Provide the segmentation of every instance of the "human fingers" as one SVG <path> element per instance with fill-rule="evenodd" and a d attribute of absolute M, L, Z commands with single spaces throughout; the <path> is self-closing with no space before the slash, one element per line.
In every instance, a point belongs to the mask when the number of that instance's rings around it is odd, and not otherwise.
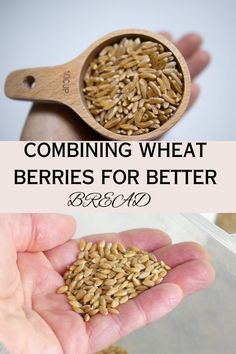
<path fill-rule="evenodd" d="M 182 291 L 178 285 L 172 284 L 162 284 L 147 291 L 139 295 L 137 298 L 130 300 L 126 303 L 119 306 L 119 315 L 107 315 L 109 316 L 96 315 L 88 322 L 87 326 L 88 334 L 90 339 L 89 344 L 89 353 L 99 350 L 113 343 L 125 335 L 147 324 L 159 319 L 175 308 L 179 304 L 182 299 Z"/>
<path fill-rule="evenodd" d="M 2 235 L 1 239 L 6 238 L 9 242 L 10 238 L 14 243 L 17 252 L 22 252 L 26 251 L 31 252 L 47 250 L 63 243 L 72 238 L 75 228 L 75 219 L 68 215 L 58 214 L 0 214 L 0 223 Z"/>
<path fill-rule="evenodd" d="M 183 36 L 177 41 L 175 43 L 176 46 L 185 58 L 185 59 L 189 59 L 194 53 L 198 51 L 202 43 L 202 39 L 200 35 L 196 33 L 189 33 Z"/>
<path fill-rule="evenodd" d="M 214 280 L 214 272 L 208 260 L 208 255 L 200 246 L 193 243 L 185 243 L 173 246 L 167 246 L 160 250 L 159 254 L 166 262 L 174 267 L 164 279 L 163 283 L 146 291 L 134 299 L 128 301 L 126 304 L 119 306 L 119 314 L 115 316 L 108 316 L 104 318 L 99 315 L 91 319 L 87 326 L 90 334 L 90 343 L 91 353 L 95 344 L 101 348 L 117 340 L 121 337 L 151 322 L 159 319 L 173 309 L 182 299 L 184 295 L 187 295 L 206 287 Z M 107 337 L 101 336 L 101 333 L 107 333 Z M 154 253 L 158 256 L 158 250 Z"/>
<path fill-rule="evenodd" d="M 157 258 L 158 259 L 162 260 L 167 263 L 172 268 L 185 263 L 189 261 L 196 260 L 196 259 L 209 260 L 210 258 L 209 254 L 207 252 L 201 245 L 195 242 L 187 241 L 189 242 L 185 242 L 177 243 L 172 245 L 168 245 L 164 247 L 158 249 L 153 252 Z"/>
<path fill-rule="evenodd" d="M 159 34 L 171 41 L 173 40 L 172 34 L 168 31 L 162 31 L 160 32 L 159 33 Z"/>
<path fill-rule="evenodd" d="M 163 283 L 173 283 L 178 284 L 182 290 L 184 295 L 188 295 L 205 288 L 209 286 L 213 282 L 215 278 L 215 274 L 214 270 L 209 261 L 196 259 L 185 263 L 178 266 L 172 269 L 163 280 Z"/>
<path fill-rule="evenodd" d="M 192 79 L 196 78 L 208 65 L 210 61 L 210 57 L 209 53 L 205 51 L 200 50 L 195 53 L 192 56 L 187 62 L 190 73 Z"/>
<path fill-rule="evenodd" d="M 154 253 L 158 259 L 162 260 L 172 268 L 164 279 L 164 283 L 175 283 L 180 286 L 182 290 L 184 295 L 187 295 L 206 287 L 213 282 L 214 278 L 214 271 L 210 263 L 210 258 L 208 254 L 204 248 L 200 245 L 194 242 L 184 242 L 173 245 L 168 245 L 155 251 Z"/>
<path fill-rule="evenodd" d="M 200 89 L 199 85 L 194 82 L 193 82 L 191 86 L 191 93 L 189 102 L 187 110 L 188 109 L 190 109 L 196 101 L 200 93 Z"/>
<path fill-rule="evenodd" d="M 62 215 L 50 214 L 0 214 L 0 270 L 0 296 L 4 297 L 9 296 L 14 293 L 19 282 L 19 273 L 17 267 L 17 252 L 35 252 L 52 248 L 63 243 L 72 237 L 75 227 L 75 221 L 70 217 Z"/>

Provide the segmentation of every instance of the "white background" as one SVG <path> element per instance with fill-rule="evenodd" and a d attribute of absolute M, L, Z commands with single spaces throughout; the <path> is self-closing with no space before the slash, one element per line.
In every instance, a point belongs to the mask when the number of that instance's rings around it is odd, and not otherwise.
<path fill-rule="evenodd" d="M 169 30 L 173 32 L 176 38 L 189 31 L 198 31 L 204 38 L 204 48 L 210 51 L 212 58 L 211 65 L 198 80 L 202 87 L 202 92 L 198 102 L 179 124 L 163 137 L 166 139 L 236 140 L 235 88 L 236 68 L 235 62 L 236 48 L 235 34 L 236 26 L 235 16 L 236 10 L 236 2 L 232 0 L 217 1 L 213 0 L 200 0 L 196 1 L 182 0 L 175 1 L 151 0 L 140 1 L 136 0 L 123 0 L 115 1 L 107 0 L 91 1 L 69 0 L 43 0 L 39 1 L 23 0 L 10 0 L 0 3 L 0 22 L 1 64 L 0 77 L 1 84 L 0 125 L 0 140 L 11 140 L 18 139 L 24 121 L 31 103 L 13 101 L 4 97 L 3 88 L 6 75 L 11 71 L 19 68 L 60 64 L 70 60 L 75 57 L 96 39 L 109 32 L 117 29 L 133 27 L 144 28 L 151 30 Z"/>

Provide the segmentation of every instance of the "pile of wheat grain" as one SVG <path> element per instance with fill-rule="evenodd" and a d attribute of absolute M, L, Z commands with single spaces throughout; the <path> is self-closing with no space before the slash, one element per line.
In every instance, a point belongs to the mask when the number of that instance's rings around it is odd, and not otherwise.
<path fill-rule="evenodd" d="M 119 314 L 118 306 L 137 296 L 146 290 L 162 282 L 167 273 L 170 268 L 162 261 L 158 261 L 154 254 L 146 252 L 134 246 L 127 248 L 120 243 L 106 243 L 104 240 L 98 243 L 86 242 L 82 239 L 79 243 L 80 251 L 75 262 L 67 270 L 64 275 L 65 285 L 59 288 L 57 292 L 60 294 L 66 294 L 69 303 L 74 311 L 82 315 L 87 322 L 90 318 L 98 313 L 105 315 L 112 314 Z"/>
<path fill-rule="evenodd" d="M 84 78 L 84 94 L 88 109 L 96 120 L 105 128 L 117 134 L 130 135 L 138 135 L 147 133 L 158 128 L 173 116 L 181 101 L 183 92 L 183 75 L 178 66 L 173 53 L 168 50 L 160 43 L 149 41 L 142 41 L 139 37 L 134 39 L 123 38 L 120 42 L 110 46 L 106 46 L 90 64 Z"/>

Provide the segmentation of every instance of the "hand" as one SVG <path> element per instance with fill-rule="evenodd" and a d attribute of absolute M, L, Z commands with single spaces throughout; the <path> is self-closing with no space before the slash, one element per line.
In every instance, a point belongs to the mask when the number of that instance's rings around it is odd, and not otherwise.
<path fill-rule="evenodd" d="M 214 280 L 214 272 L 209 262 L 208 254 L 198 245 L 190 242 L 171 245 L 169 237 L 161 231 L 150 229 L 143 229 L 127 231 L 116 234 L 108 234 L 89 237 L 93 242 L 102 239 L 113 241 L 120 241 L 126 245 L 136 245 L 145 250 L 154 252 L 156 256 L 166 262 L 172 269 L 165 278 L 163 283 L 147 291 L 119 307 L 120 315 L 96 315 L 86 324 L 79 315 L 71 310 L 65 295 L 56 295 L 56 290 L 64 283 L 62 277 L 67 265 L 71 264 L 76 258 L 78 250 L 77 241 L 71 239 L 75 229 L 75 222 L 71 217 L 51 214 L 16 214 L 10 215 L 2 214 L 0 219 L 0 340 L 12 354 L 88 354 L 93 353 L 113 343 L 123 336 L 146 324 L 159 319 L 173 309 L 185 296 L 208 286 Z"/>
<path fill-rule="evenodd" d="M 56 104 L 34 103 L 27 119 L 21 135 L 22 140 L 100 140 L 103 138 L 99 135 L 80 119 L 77 114 L 67 107 L 62 105 Z M 210 59 L 209 55 L 207 52 L 200 49 L 202 42 L 201 37 L 197 34 L 188 34 L 179 39 L 175 44 L 182 53 L 186 60 L 193 80 L 201 73 L 208 64 Z M 189 106 L 190 107 L 194 104 L 199 94 L 200 89 L 198 85 L 193 81 L 190 101 Z M 161 34 L 172 40 L 171 34 L 167 32 L 162 32 Z"/>

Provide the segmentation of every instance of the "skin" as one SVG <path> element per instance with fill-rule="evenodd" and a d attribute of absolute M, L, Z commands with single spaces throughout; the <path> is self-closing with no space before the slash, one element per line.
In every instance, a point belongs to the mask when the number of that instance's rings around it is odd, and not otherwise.
<path fill-rule="evenodd" d="M 78 115 L 69 108 L 62 105 L 56 104 L 34 103 L 26 120 L 21 136 L 21 140 L 99 140 L 103 138 L 85 124 L 82 119 L 78 119 Z M 195 33 L 188 33 L 174 43 L 186 59 L 193 82 L 192 83 L 191 97 L 188 108 L 192 107 L 197 100 L 200 90 L 198 84 L 194 81 L 198 76 L 206 67 L 209 63 L 210 59 L 209 53 L 201 49 L 202 41 L 201 37 Z M 172 41 L 173 41 L 172 35 L 168 32 L 160 33 Z"/>
<path fill-rule="evenodd" d="M 2 214 L 0 218 L 0 312 L 0 339 L 12 354 L 88 354 L 96 352 L 116 341 L 121 337 L 151 322 L 159 319 L 175 308 L 184 297 L 209 286 L 214 279 L 214 273 L 206 251 L 198 244 L 188 242 L 172 245 L 169 236 L 159 230 L 149 229 L 142 229 L 130 230 L 119 233 L 92 236 L 85 239 L 96 241 L 103 239 L 114 242 L 119 241 L 126 245 L 134 245 L 151 252 L 171 266 L 172 268 L 161 284 L 120 306 L 120 315 L 107 316 L 97 315 L 88 322 L 84 323 L 81 317 L 70 309 L 65 296 L 56 294 L 56 289 L 64 284 L 62 276 L 68 265 L 75 261 L 78 250 L 77 240 L 70 240 L 75 230 L 75 220 L 68 216 L 52 214 Z"/>

